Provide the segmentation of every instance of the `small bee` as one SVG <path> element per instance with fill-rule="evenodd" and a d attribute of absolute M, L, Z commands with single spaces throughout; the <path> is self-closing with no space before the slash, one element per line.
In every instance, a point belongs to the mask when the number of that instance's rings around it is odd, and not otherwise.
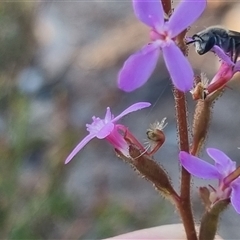
<path fill-rule="evenodd" d="M 232 61 L 236 64 L 237 59 L 240 55 L 240 33 L 235 31 L 225 29 L 221 27 L 217 26 L 212 26 L 198 33 L 193 35 L 191 39 L 187 44 L 189 44 L 194 43 L 195 47 L 196 50 L 199 55 L 202 55 L 210 51 L 215 45 L 222 49 L 224 53 L 230 56 Z"/>

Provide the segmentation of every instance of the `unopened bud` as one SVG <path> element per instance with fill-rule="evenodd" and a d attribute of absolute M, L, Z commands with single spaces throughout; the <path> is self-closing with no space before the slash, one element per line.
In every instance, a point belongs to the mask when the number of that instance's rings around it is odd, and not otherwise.
<path fill-rule="evenodd" d="M 191 147 L 191 151 L 190 151 L 192 155 L 196 155 L 198 153 L 202 146 L 206 137 L 209 126 L 211 113 L 211 103 L 210 103 L 207 101 L 201 99 L 199 100 L 198 100 L 196 105 L 193 123 L 193 141 Z"/>
<path fill-rule="evenodd" d="M 132 158 L 132 164 L 139 172 L 145 178 L 152 182 L 158 190 L 159 190 L 165 195 L 170 195 L 175 194 L 175 192 L 171 184 L 168 176 L 166 172 L 153 160 L 148 156 L 143 154 L 142 156 L 141 151 L 131 144 L 129 148 L 129 153 Z"/>
<path fill-rule="evenodd" d="M 155 187 L 158 191 L 159 191 L 166 197 L 172 198 L 173 202 L 174 202 L 173 198 L 179 200 L 179 196 L 178 195 L 173 188 L 170 181 L 168 176 L 161 166 L 160 166 L 152 159 L 138 148 L 134 145 L 130 145 L 129 150 L 130 158 L 127 157 L 120 152 L 116 149 L 115 150 L 118 156 L 126 162 L 130 164 L 140 175 L 142 177 L 151 182 Z"/>

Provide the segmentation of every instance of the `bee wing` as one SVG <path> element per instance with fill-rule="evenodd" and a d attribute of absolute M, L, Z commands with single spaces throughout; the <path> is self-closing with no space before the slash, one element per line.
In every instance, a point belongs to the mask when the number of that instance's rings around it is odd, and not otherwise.
<path fill-rule="evenodd" d="M 236 31 L 229 30 L 228 33 L 229 37 L 233 39 L 234 39 L 234 52 L 235 50 L 234 54 L 234 58 L 233 60 L 235 63 L 240 56 L 240 32 L 236 32 Z"/>
<path fill-rule="evenodd" d="M 228 33 L 228 35 L 236 40 L 239 40 L 240 42 L 240 32 L 229 30 Z"/>

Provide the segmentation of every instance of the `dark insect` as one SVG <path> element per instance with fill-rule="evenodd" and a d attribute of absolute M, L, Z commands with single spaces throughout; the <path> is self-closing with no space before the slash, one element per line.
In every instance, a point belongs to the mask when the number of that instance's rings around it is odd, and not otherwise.
<path fill-rule="evenodd" d="M 225 29 L 221 27 L 217 26 L 212 26 L 198 33 L 193 35 L 191 39 L 187 44 L 189 44 L 194 43 L 195 47 L 196 50 L 198 54 L 202 55 L 210 51 L 215 45 L 221 48 L 224 52 L 226 54 L 230 56 L 232 61 L 235 63 L 240 55 L 240 33 L 235 31 Z"/>

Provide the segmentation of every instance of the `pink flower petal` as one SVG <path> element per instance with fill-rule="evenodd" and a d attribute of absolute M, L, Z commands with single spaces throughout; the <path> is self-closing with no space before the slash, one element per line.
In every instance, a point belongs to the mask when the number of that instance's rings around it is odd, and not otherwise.
<path fill-rule="evenodd" d="M 167 68 L 171 77 L 173 84 L 180 90 L 184 92 L 191 90 L 193 88 L 193 84 L 194 76 L 192 68 L 189 62 L 178 47 L 177 47 L 173 41 L 168 45 L 162 48 L 164 60 Z"/>
<path fill-rule="evenodd" d="M 182 0 L 173 13 L 169 20 L 166 24 L 167 25 L 169 30 L 171 30 L 172 34 L 172 37 L 175 37 L 185 29 L 189 27 L 194 22 L 198 19 L 204 10 L 206 6 L 207 2 L 206 0 L 190 0 L 192 1 L 186 0 Z"/>
<path fill-rule="evenodd" d="M 114 148 L 119 150 L 120 152 L 126 156 L 129 156 L 129 146 L 125 139 L 124 138 L 125 132 L 120 133 L 119 130 L 118 126 L 115 125 L 113 130 L 112 131 L 106 138 L 106 139 Z"/>
<path fill-rule="evenodd" d="M 138 102 L 140 103 L 136 103 L 132 105 L 125 110 L 113 119 L 112 122 L 116 122 L 117 121 L 124 116 L 132 112 L 143 109 L 144 108 L 151 106 L 151 104 L 147 102 Z"/>
<path fill-rule="evenodd" d="M 143 0 L 133 0 L 133 6 L 135 14 L 140 21 L 153 28 L 161 28 L 164 22 L 164 13 L 162 5 L 160 0 L 149 1 Z"/>
<path fill-rule="evenodd" d="M 223 152 L 217 149 L 213 148 L 207 148 L 206 150 L 209 156 L 215 161 L 215 165 L 220 173 L 225 177 L 227 175 L 231 172 L 235 170 L 236 168 L 236 162 L 234 162 Z"/>
<path fill-rule="evenodd" d="M 240 214 L 240 179 L 238 179 L 234 181 L 235 182 L 231 184 L 232 188 L 231 198 L 231 202 L 233 206 L 236 211 L 236 212 Z"/>
<path fill-rule="evenodd" d="M 95 137 L 97 136 L 94 134 L 90 134 L 86 136 L 73 150 L 69 155 L 65 161 L 65 165 L 66 164 L 71 161 L 76 154 L 91 140 Z"/>
<path fill-rule="evenodd" d="M 114 128 L 114 124 L 111 122 L 106 123 L 97 133 L 96 136 L 98 139 L 102 139 L 107 137 L 112 131 Z"/>
<path fill-rule="evenodd" d="M 216 167 L 202 160 L 201 159 L 189 154 L 189 153 L 182 151 L 179 154 L 179 158 L 182 165 L 188 172 L 197 177 L 205 179 L 219 179 L 222 177 L 216 168 Z"/>
<path fill-rule="evenodd" d="M 160 52 L 159 46 L 158 45 L 153 43 L 145 46 L 139 51 L 136 53 L 130 56 L 125 62 L 123 67 L 120 71 L 118 77 L 118 87 L 123 90 L 127 92 L 130 92 L 142 86 L 148 79 L 151 75 L 156 66 L 157 62 Z"/>

